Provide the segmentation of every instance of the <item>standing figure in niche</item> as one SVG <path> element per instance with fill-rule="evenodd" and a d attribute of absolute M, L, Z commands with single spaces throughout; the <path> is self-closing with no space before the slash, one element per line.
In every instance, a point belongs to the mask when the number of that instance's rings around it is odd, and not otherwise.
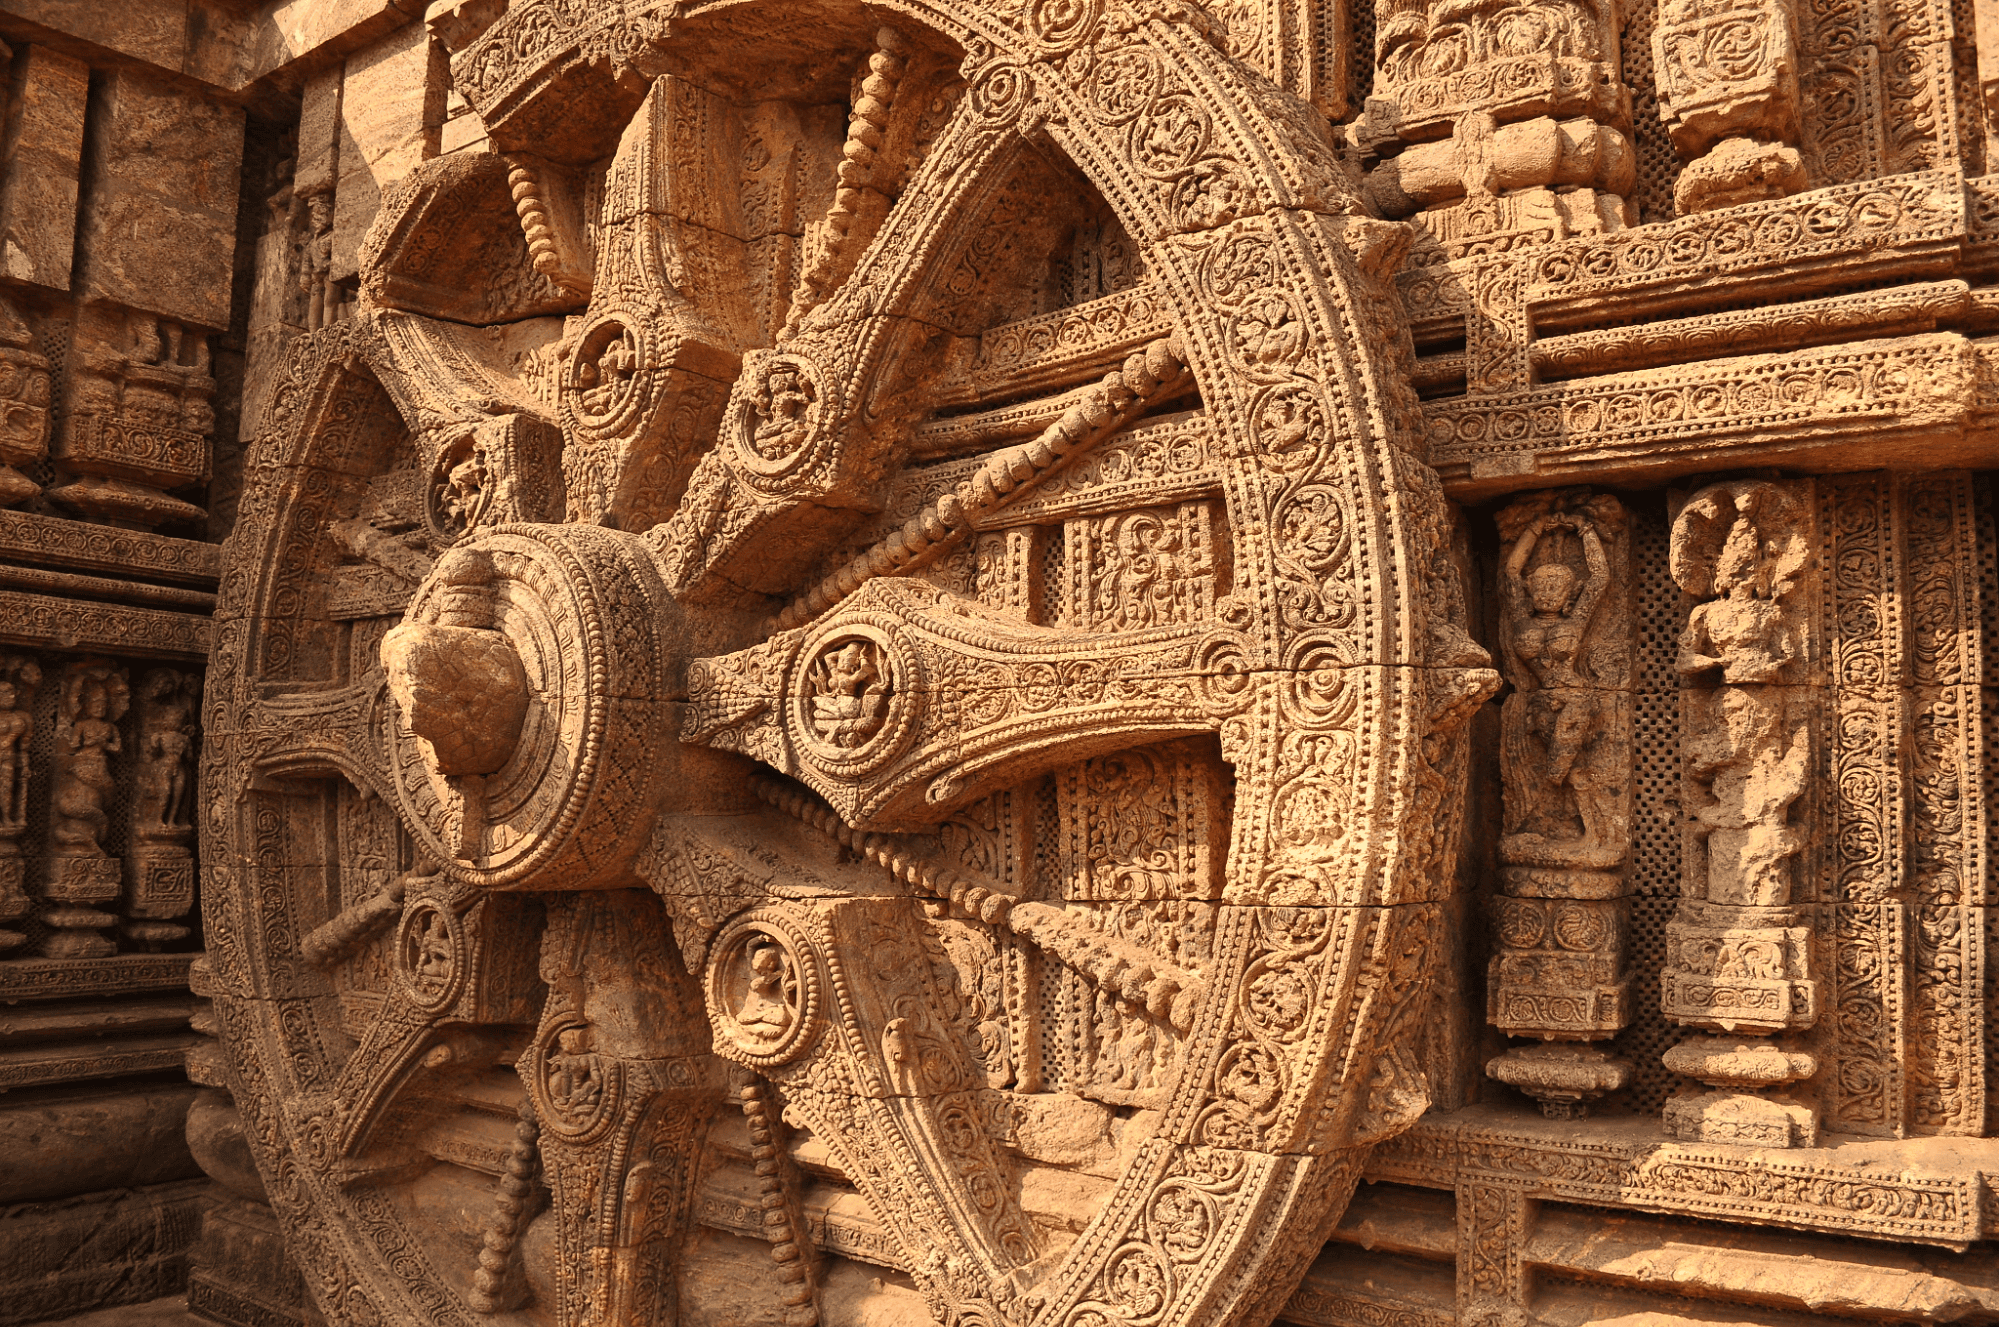
<path fill-rule="evenodd" d="M 27 823 L 27 796 L 31 770 L 29 745 L 34 728 L 31 698 L 41 679 L 40 669 L 31 659 L 0 656 L 0 922 L 12 921 L 30 910 L 31 903 L 23 887 L 25 869 L 17 842 Z M 26 941 L 25 933 L 0 928 L 0 954 L 12 949 Z"/>
<path fill-rule="evenodd" d="M 116 724 L 129 707 L 129 688 L 121 671 L 105 663 L 76 668 L 65 681 L 61 711 L 67 722 L 59 743 L 59 757 L 49 835 L 60 857 L 102 856 L 101 838 L 109 826 L 106 806 L 116 789 L 108 757 L 122 751 L 122 740 Z"/>
<path fill-rule="evenodd" d="M 1808 515 L 1794 496 L 1779 484 L 1762 481 L 1736 481 L 1708 486 L 1690 499 L 1675 521 L 1671 558 L 1672 577 L 1690 594 L 1705 601 L 1694 607 L 1681 637 L 1678 670 L 1684 676 L 1695 679 L 1719 669 L 1723 683 L 1736 684 L 1799 681 L 1791 675 L 1806 656 L 1803 614 L 1787 602 L 1812 553 L 1805 526 Z"/>
<path fill-rule="evenodd" d="M 25 826 L 27 793 L 30 772 L 29 744 L 33 731 L 33 719 L 29 701 L 41 678 L 40 670 L 31 660 L 9 660 L 0 675 L 0 833 Z"/>
<path fill-rule="evenodd" d="M 451 534 L 462 535 L 480 523 L 489 501 L 490 475 L 483 446 L 475 439 L 461 456 L 447 459 L 447 466 L 438 500 L 445 528 Z"/>
<path fill-rule="evenodd" d="M 139 766 L 135 790 L 135 825 L 142 834 L 149 830 L 171 831 L 192 826 L 190 766 L 196 727 L 193 720 L 193 697 L 188 678 L 172 670 L 155 669 L 142 681 L 139 729 Z"/>
<path fill-rule="evenodd" d="M 1581 512 L 1550 512 L 1534 520 L 1516 540 L 1502 569 L 1509 648 L 1519 668 L 1541 684 L 1525 691 L 1524 735 L 1537 741 L 1542 751 L 1523 762 L 1548 793 L 1508 819 L 1523 829 L 1506 837 L 1502 853 L 1511 862 L 1612 868 L 1622 861 L 1626 848 L 1619 835 L 1627 766 L 1610 712 L 1616 694 L 1597 689 L 1586 675 L 1591 624 L 1609 584 L 1609 560 L 1599 528 Z M 1551 531 L 1573 531 L 1586 569 L 1584 574 L 1560 557 L 1546 558 L 1529 570 L 1530 559 Z"/>
<path fill-rule="evenodd" d="M 1609 582 L 1608 560 L 1598 528 L 1577 512 L 1551 512 L 1535 520 L 1517 540 L 1505 564 L 1503 580 L 1511 649 L 1524 666 L 1533 672 L 1543 689 L 1588 685 L 1577 669 L 1587 630 Z M 1580 577 L 1568 561 L 1548 558 L 1530 571 L 1525 569 L 1540 541 L 1551 531 L 1565 528 L 1574 532 L 1581 544 L 1588 575 Z"/>

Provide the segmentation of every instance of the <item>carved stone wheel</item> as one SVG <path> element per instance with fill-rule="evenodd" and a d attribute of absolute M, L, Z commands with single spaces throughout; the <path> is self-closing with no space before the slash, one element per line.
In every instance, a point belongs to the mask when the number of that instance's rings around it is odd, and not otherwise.
<path fill-rule="evenodd" d="M 1455 854 L 1465 718 L 1497 682 L 1462 630 L 1447 506 L 1420 456 L 1406 336 L 1385 282 L 1407 235 L 1362 213 L 1316 113 L 1229 56 L 1198 9 L 1171 2 L 516 4 L 485 28 L 455 33 L 454 75 L 501 152 L 436 160 L 394 190 L 365 250 L 360 313 L 296 343 L 250 464 L 218 620 L 204 759 L 207 973 L 250 1140 L 319 1309 L 333 1322 L 677 1322 L 679 1266 L 724 1169 L 753 1178 L 779 1312 L 806 1323 L 843 1229 L 800 1195 L 850 1185 L 873 1213 L 875 1259 L 901 1265 L 942 1322 L 1184 1323 L 1268 1320 L 1342 1212 L 1368 1147 L 1421 1113 L 1428 976 Z M 1024 1176 L 1071 1171 L 1071 1210 L 1052 1212 Z"/>

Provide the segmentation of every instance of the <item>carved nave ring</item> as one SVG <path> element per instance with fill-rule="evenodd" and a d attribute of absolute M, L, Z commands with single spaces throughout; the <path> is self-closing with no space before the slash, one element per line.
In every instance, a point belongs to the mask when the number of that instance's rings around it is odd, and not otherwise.
<path fill-rule="evenodd" d="M 359 311 L 296 343 L 247 471 L 204 703 L 208 977 L 254 1152 L 318 1307 L 335 1322 L 677 1322 L 676 1259 L 719 1139 L 744 1116 L 783 1312 L 812 1323 L 823 1262 L 796 1198 L 803 1140 L 848 1179 L 940 1322 L 1159 1323 L 1267 1321 L 1345 1206 L 1367 1148 L 1421 1113 L 1429 965 L 1454 854 L 1465 719 L 1498 681 L 1462 628 L 1449 517 L 1421 447 L 1406 335 L 1387 285 L 1409 235 L 1369 215 L 1310 108 L 1224 52 L 1195 6 L 1074 0 L 859 4 L 626 2 L 553 32 L 544 6 L 517 7 L 453 55 L 453 74 L 499 151 L 432 161 L 392 191 L 364 250 Z M 1088 1171 L 1101 1198 L 1079 1235 L 1042 1220 L 1022 1196 L 1028 1166 Z M 1097 1121 L 1094 1160 L 1049 1154 L 1023 1120 Z"/>

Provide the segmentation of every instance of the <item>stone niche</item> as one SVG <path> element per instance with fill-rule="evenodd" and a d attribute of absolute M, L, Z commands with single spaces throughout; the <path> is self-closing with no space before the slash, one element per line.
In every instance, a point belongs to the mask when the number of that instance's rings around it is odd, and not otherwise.
<path fill-rule="evenodd" d="M 38 1322 L 106 1307 L 226 1323 L 1457 1323 L 1969 1321 L 1998 1316 L 1999 964 L 1989 853 L 1999 576 L 1999 177 L 1987 174 L 1991 16 L 1887 0 L 1231 0 L 533 1 L 209 6 L 133 21 L 8 19 L 0 173 L 0 1130 L 36 1160 L 0 1185 L 0 1319 Z"/>

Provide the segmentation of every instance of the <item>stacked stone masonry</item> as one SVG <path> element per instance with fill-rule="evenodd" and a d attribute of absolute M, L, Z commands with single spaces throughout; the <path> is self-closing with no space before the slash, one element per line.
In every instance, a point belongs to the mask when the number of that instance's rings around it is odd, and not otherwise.
<path fill-rule="evenodd" d="M 1999 21 L 1983 4 L 1877 0 L 0 0 L 0 1320 L 35 1323 L 144 1302 L 213 1323 L 1196 1323 L 1989 1322 L 1999 1308 L 1999 304 Z"/>

